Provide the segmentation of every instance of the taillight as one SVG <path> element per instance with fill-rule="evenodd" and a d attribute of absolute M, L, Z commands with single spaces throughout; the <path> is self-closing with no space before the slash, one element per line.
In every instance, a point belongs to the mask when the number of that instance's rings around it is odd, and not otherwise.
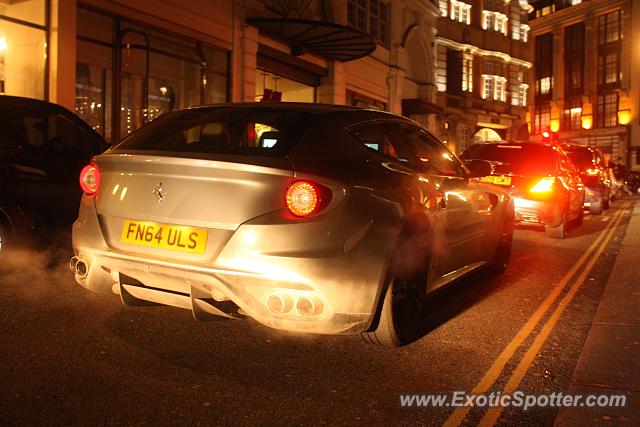
<path fill-rule="evenodd" d="M 329 190 L 313 182 L 300 180 L 294 182 L 287 188 L 285 197 L 288 210 L 294 215 L 300 217 L 305 217 L 317 212 L 326 206 L 330 199 L 330 194 Z"/>
<path fill-rule="evenodd" d="M 553 190 L 555 179 L 554 177 L 544 177 L 533 186 L 529 191 L 532 193 L 547 193 Z"/>
<path fill-rule="evenodd" d="M 100 184 L 100 171 L 97 165 L 93 162 L 86 166 L 81 170 L 79 178 L 80 185 L 85 194 L 90 195 L 94 195 L 98 191 Z"/>

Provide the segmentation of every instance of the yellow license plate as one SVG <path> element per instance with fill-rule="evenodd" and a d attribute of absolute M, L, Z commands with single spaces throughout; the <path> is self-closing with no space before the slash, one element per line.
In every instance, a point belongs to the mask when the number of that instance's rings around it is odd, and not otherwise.
<path fill-rule="evenodd" d="M 121 241 L 127 243 L 151 247 L 175 250 L 197 254 L 201 254 L 205 252 L 208 233 L 206 230 L 184 226 L 170 225 L 144 221 L 133 221 L 125 220 L 123 227 Z"/>
<path fill-rule="evenodd" d="M 507 185 L 505 186 L 511 185 L 511 177 L 509 176 L 486 176 L 480 178 L 481 183 L 482 182 L 491 183 L 498 185 Z"/>

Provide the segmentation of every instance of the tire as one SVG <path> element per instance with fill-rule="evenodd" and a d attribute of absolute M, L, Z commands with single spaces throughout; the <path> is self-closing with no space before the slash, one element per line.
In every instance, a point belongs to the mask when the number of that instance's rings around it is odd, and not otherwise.
<path fill-rule="evenodd" d="M 387 347 L 399 347 L 410 343 L 419 338 L 425 312 L 424 307 L 424 291 L 408 285 L 405 279 L 393 278 L 385 293 L 378 324 L 375 330 L 371 332 L 365 332 L 361 334 L 366 343 Z"/>
<path fill-rule="evenodd" d="M 510 217 L 505 223 L 495 252 L 491 259 L 488 261 L 487 268 L 492 274 L 502 274 L 507 268 L 509 263 L 512 245 L 513 235 L 515 224 L 513 217 Z"/>
<path fill-rule="evenodd" d="M 566 235 L 567 227 L 566 214 L 565 217 L 560 225 L 553 227 L 545 226 L 545 236 L 556 239 L 564 239 Z"/>
<path fill-rule="evenodd" d="M 601 215 L 603 212 L 603 204 L 602 200 L 596 203 L 591 203 L 589 209 L 591 214 L 594 215 Z"/>
<path fill-rule="evenodd" d="M 399 347 L 410 343 L 420 338 L 423 327 L 423 321 L 426 313 L 425 304 L 425 287 L 428 275 L 427 268 L 429 264 L 427 257 L 421 257 L 420 265 L 424 267 L 409 274 L 392 274 L 389 281 L 380 310 L 378 323 L 375 330 L 361 334 L 366 343 L 387 347 Z"/>

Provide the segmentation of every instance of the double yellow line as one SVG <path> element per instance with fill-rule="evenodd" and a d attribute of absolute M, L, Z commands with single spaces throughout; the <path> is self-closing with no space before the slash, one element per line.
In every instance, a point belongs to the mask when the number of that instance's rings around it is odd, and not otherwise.
<path fill-rule="evenodd" d="M 470 394 L 479 394 L 488 392 L 502 373 L 505 367 L 520 346 L 531 333 L 543 317 L 548 311 L 580 268 L 586 263 L 585 267 L 554 310 L 536 338 L 523 357 L 511 375 L 504 389 L 505 394 L 514 392 L 521 382 L 533 360 L 544 344 L 565 309 L 571 301 L 613 236 L 616 228 L 622 219 L 624 212 L 628 209 L 629 203 L 625 203 L 588 249 L 565 275 L 516 335 L 500 354 L 481 380 Z M 443 424 L 448 427 L 459 426 L 471 408 L 467 407 L 458 407 Z M 494 425 L 499 418 L 502 411 L 502 408 L 490 408 L 485 414 L 479 425 Z"/>

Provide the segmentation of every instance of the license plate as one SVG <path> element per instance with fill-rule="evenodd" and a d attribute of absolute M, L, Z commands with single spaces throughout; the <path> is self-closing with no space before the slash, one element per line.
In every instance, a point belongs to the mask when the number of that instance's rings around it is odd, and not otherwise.
<path fill-rule="evenodd" d="M 486 176 L 480 178 L 481 183 L 482 182 L 491 183 L 498 185 L 503 185 L 507 186 L 511 185 L 511 177 L 509 176 Z"/>
<path fill-rule="evenodd" d="M 121 241 L 125 243 L 186 252 L 200 254 L 205 253 L 208 231 L 186 226 L 181 226 L 142 221 L 133 221 L 125 220 L 123 227 Z"/>

